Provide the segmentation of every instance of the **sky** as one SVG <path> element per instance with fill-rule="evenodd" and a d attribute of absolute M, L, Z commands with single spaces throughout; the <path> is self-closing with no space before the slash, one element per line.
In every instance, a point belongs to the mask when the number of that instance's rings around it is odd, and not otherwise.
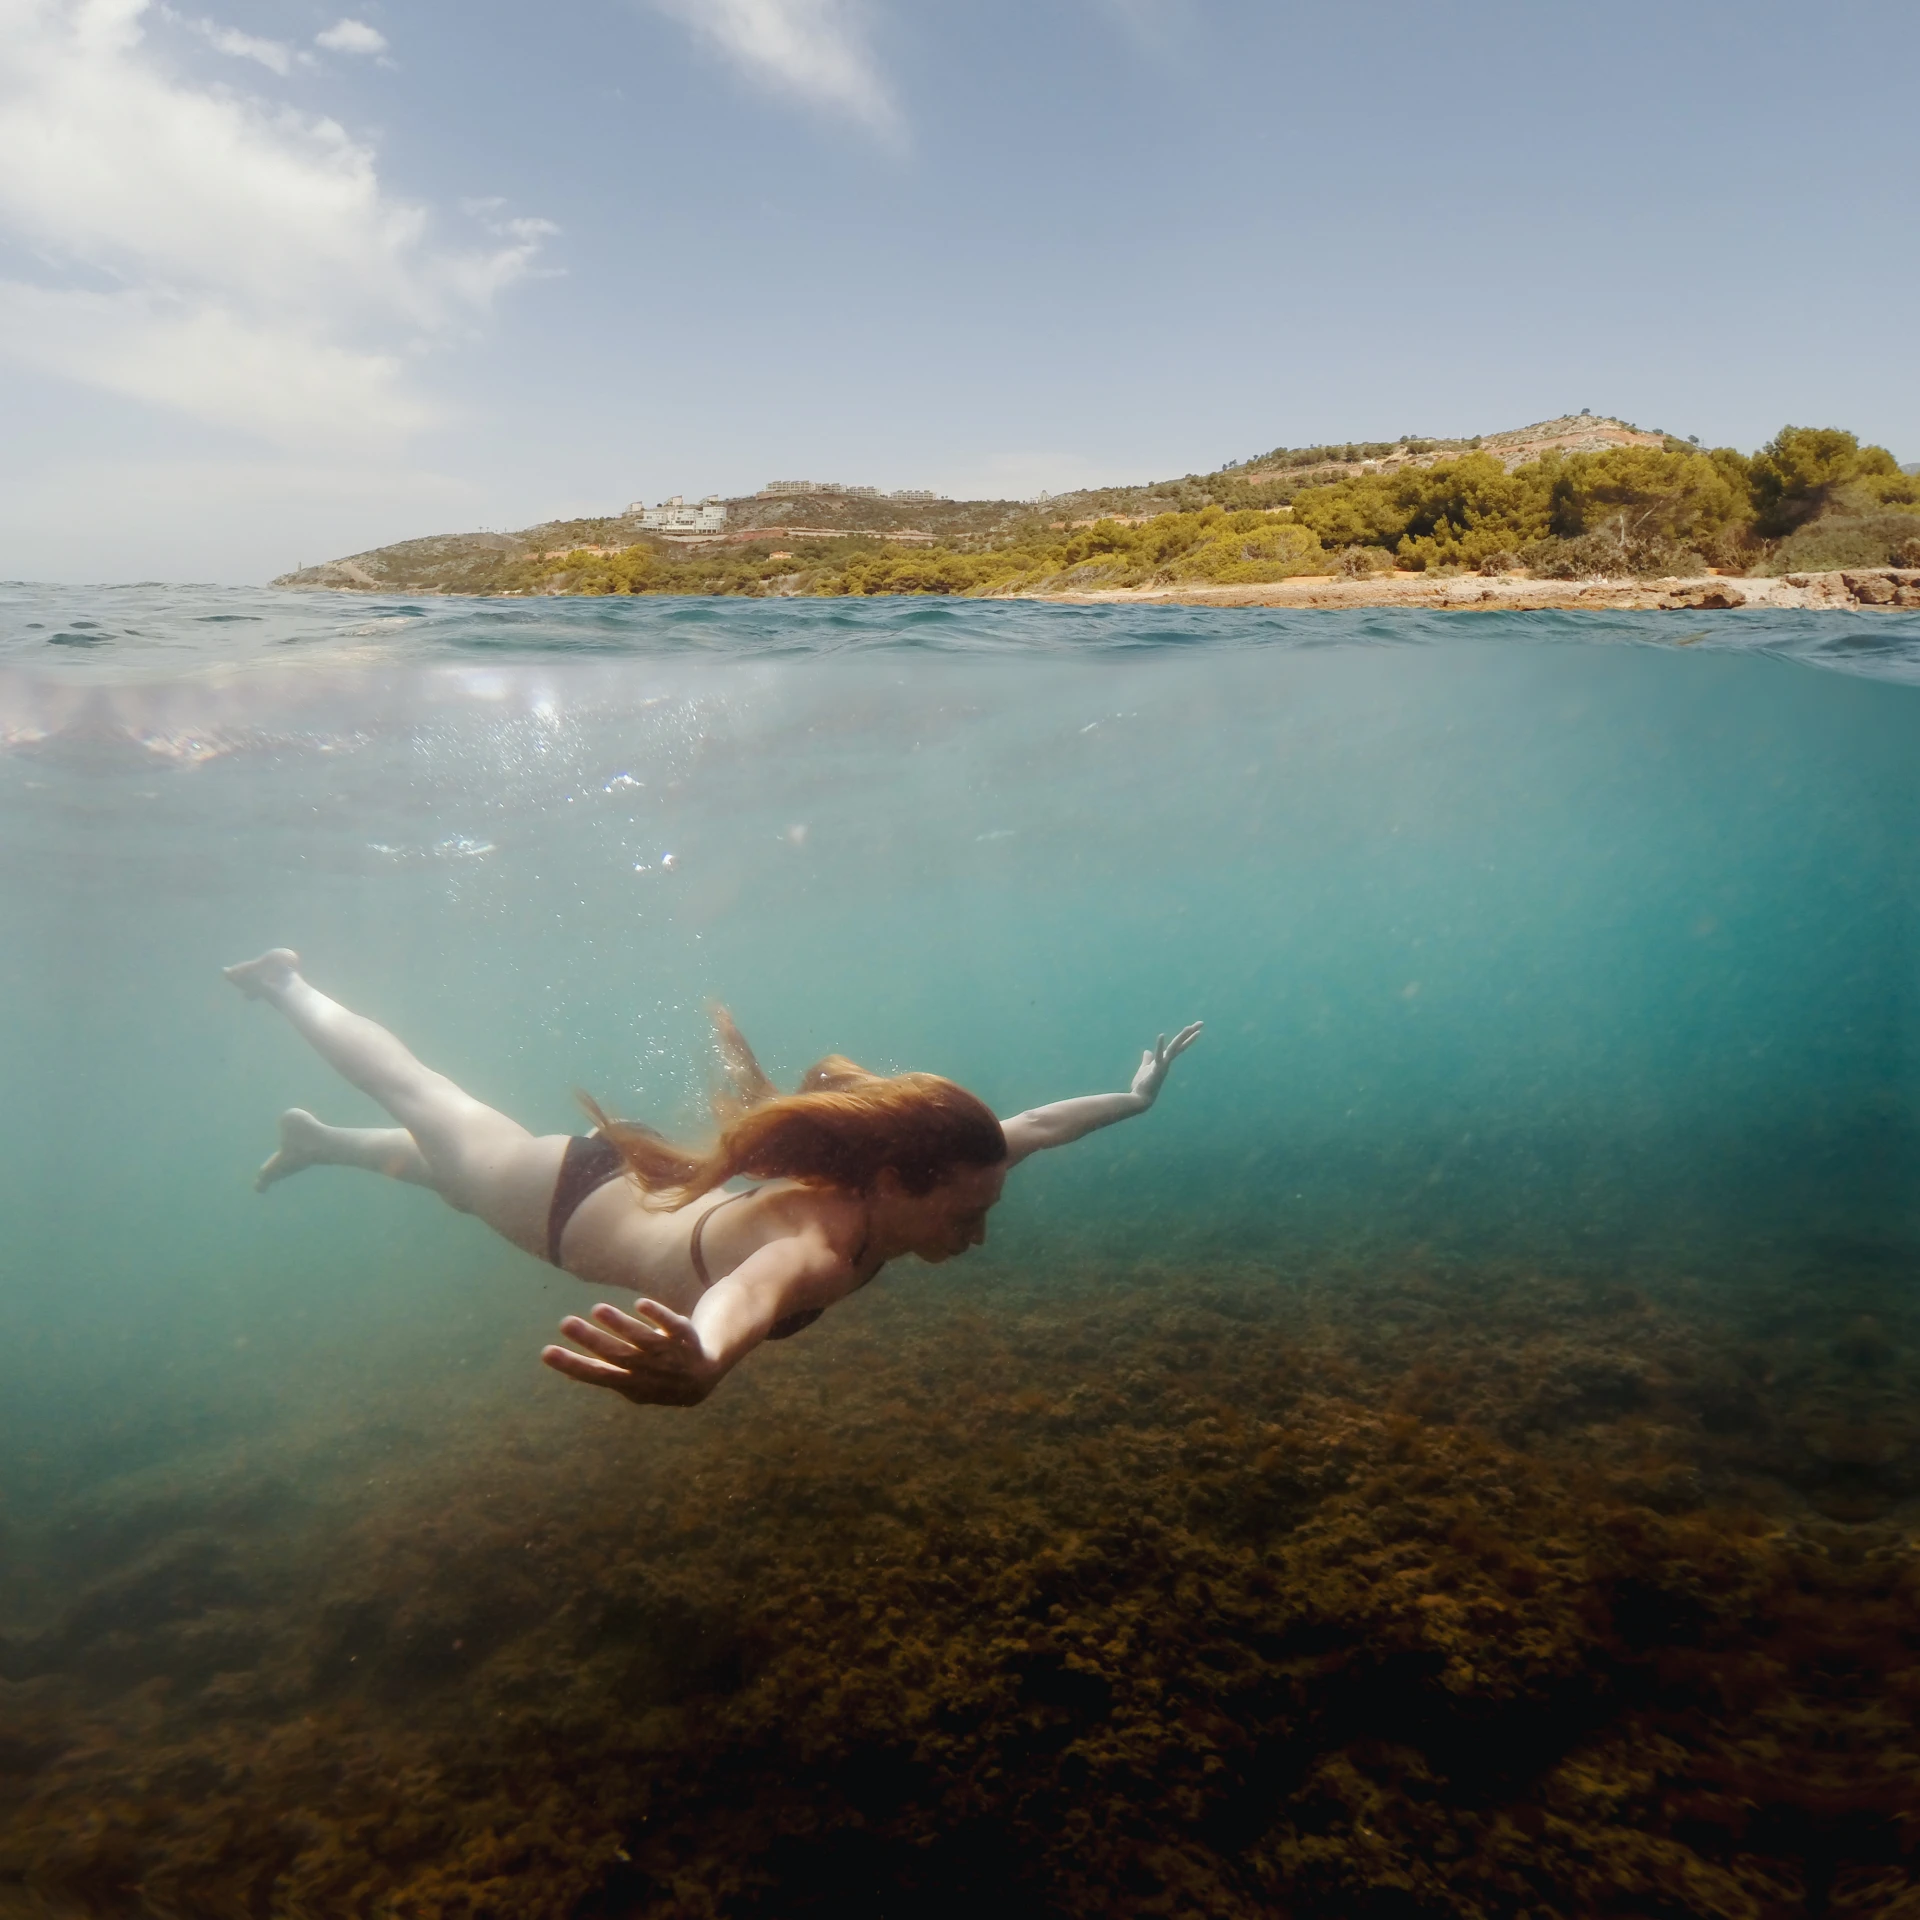
<path fill-rule="evenodd" d="M 0 0 L 0 578 L 246 582 L 396 540 L 808 478 L 1001 498 L 1204 471 L 1282 444 L 1494 431 L 1584 408 L 1751 451 L 1784 424 L 1841 425 L 1920 461 L 1919 251 L 1911 244 L 1920 12 L 1909 0 L 1614 0 L 1354 0 L 549 0 L 177 0 Z"/>

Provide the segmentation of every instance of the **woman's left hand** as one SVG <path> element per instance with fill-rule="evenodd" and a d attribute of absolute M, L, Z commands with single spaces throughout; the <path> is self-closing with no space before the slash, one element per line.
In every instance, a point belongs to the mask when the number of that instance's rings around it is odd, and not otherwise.
<path fill-rule="evenodd" d="M 651 1299 L 636 1301 L 637 1318 L 604 1303 L 593 1307 L 590 1320 L 570 1315 L 560 1323 L 562 1334 L 588 1351 L 584 1354 L 552 1344 L 540 1354 L 544 1364 L 578 1382 L 613 1390 L 637 1404 L 688 1406 L 702 1402 L 718 1383 L 722 1371 L 706 1351 L 692 1320 Z"/>
<path fill-rule="evenodd" d="M 1150 1104 L 1155 1099 L 1169 1072 L 1172 1062 L 1192 1044 L 1202 1031 L 1203 1022 L 1195 1022 L 1182 1029 L 1169 1041 L 1164 1034 L 1156 1037 L 1155 1046 L 1144 1051 L 1141 1063 L 1134 1077 L 1131 1088 L 1133 1094 Z"/>

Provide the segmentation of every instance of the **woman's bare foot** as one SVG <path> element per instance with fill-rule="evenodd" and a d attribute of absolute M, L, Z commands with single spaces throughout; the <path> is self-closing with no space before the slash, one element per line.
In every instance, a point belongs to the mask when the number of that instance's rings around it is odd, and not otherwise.
<path fill-rule="evenodd" d="M 275 948 L 252 960 L 224 968 L 224 976 L 251 999 L 274 999 L 298 976 L 299 956 L 291 949 Z"/>
<path fill-rule="evenodd" d="M 263 1192 L 281 1180 L 310 1166 L 324 1163 L 327 1139 L 331 1130 L 308 1111 L 295 1108 L 282 1113 L 279 1123 L 280 1147 L 260 1168 L 254 1182 L 256 1192 Z"/>

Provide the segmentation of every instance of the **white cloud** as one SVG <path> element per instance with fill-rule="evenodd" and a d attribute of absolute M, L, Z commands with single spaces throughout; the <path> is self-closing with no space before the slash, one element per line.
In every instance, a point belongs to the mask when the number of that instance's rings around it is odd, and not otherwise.
<path fill-rule="evenodd" d="M 70 288 L 50 289 L 0 282 L 0 342 L 38 369 L 150 404 L 183 409 L 206 423 L 289 444 L 365 441 L 404 436 L 433 424 L 433 410 L 411 390 L 404 358 L 393 353 L 349 347 L 241 312 L 212 300 L 142 289 L 101 292 Z"/>
<path fill-rule="evenodd" d="M 0 0 L 0 230 L 32 251 L 41 269 L 31 280 L 0 281 L 0 351 L 43 370 L 284 442 L 392 437 L 424 425 L 431 414 L 410 369 L 421 349 L 471 326 L 497 291 L 529 273 L 542 234 L 496 221 L 492 244 L 465 250 L 435 246 L 426 209 L 393 198 L 380 185 L 371 151 L 333 122 L 180 79 L 144 41 L 145 0 Z"/>
<path fill-rule="evenodd" d="M 236 57 L 254 60 L 279 76 L 286 77 L 291 71 L 293 57 L 291 49 L 283 43 L 267 40 L 232 29 L 220 28 L 214 22 L 202 20 L 196 24 L 218 51 Z"/>
<path fill-rule="evenodd" d="M 495 235 L 533 243 L 563 231 L 556 223 L 541 217 L 510 216 L 505 199 L 494 196 L 461 201 L 461 210 Z"/>
<path fill-rule="evenodd" d="M 886 140 L 897 141 L 903 133 L 901 116 L 868 45 L 865 9 L 860 0 L 654 0 L 658 9 L 713 45 L 754 82 L 850 118 Z"/>
<path fill-rule="evenodd" d="M 368 24 L 349 18 L 342 18 L 334 26 L 315 35 L 315 44 L 330 51 L 373 56 L 385 53 L 389 44 L 384 35 Z"/>
<path fill-rule="evenodd" d="M 183 26 L 205 38 L 216 50 L 232 57 L 253 60 L 283 78 L 289 76 L 295 63 L 312 66 L 313 57 L 303 52 L 297 54 L 288 44 L 266 39 L 224 26 L 208 18 L 188 19 L 161 1 L 153 7 L 156 17 L 169 25 Z"/>

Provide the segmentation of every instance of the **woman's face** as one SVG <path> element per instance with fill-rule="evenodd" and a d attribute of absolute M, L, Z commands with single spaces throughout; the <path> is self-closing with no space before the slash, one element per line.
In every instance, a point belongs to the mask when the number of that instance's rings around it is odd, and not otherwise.
<path fill-rule="evenodd" d="M 963 1253 L 986 1240 L 986 1213 L 999 1198 L 1006 1176 L 1005 1166 L 960 1168 L 926 1194 L 910 1198 L 915 1238 L 911 1251 L 927 1262 L 938 1263 Z"/>

